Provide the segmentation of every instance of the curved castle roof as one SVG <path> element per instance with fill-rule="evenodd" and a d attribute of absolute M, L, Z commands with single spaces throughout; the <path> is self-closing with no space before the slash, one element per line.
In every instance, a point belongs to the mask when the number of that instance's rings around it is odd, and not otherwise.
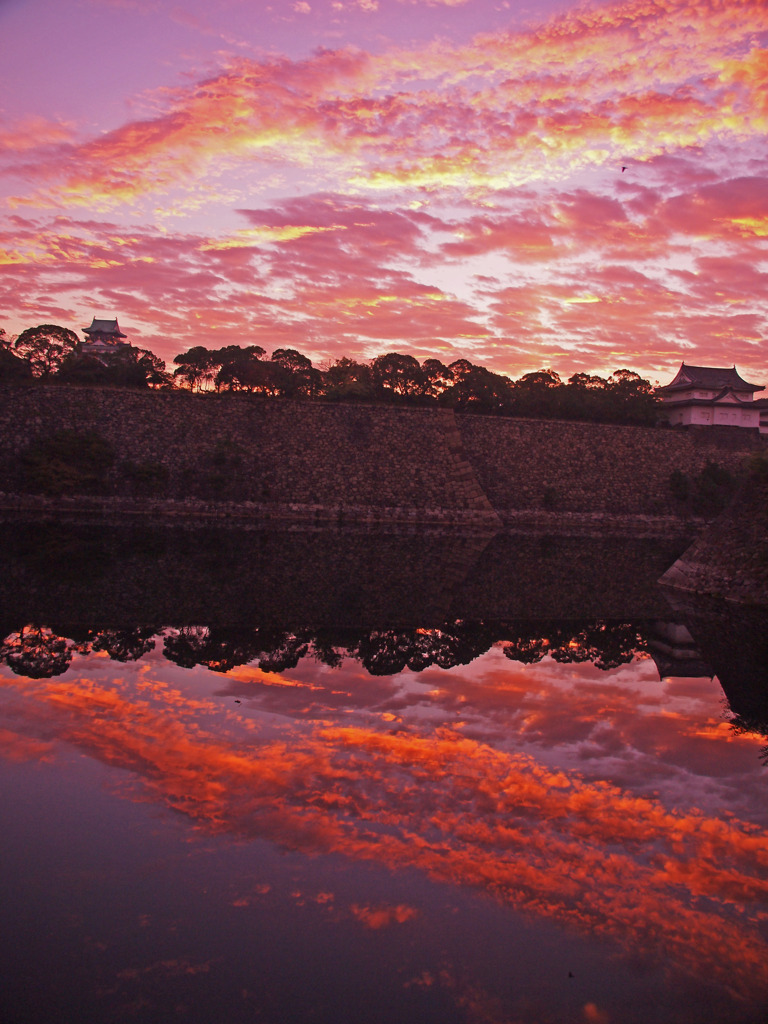
<path fill-rule="evenodd" d="M 682 391 L 697 387 L 708 389 L 727 390 L 738 392 L 753 392 L 765 390 L 763 386 L 749 383 L 742 378 L 734 366 L 730 368 L 692 366 L 683 362 L 676 376 L 669 384 L 657 389 L 660 392 Z"/>
<path fill-rule="evenodd" d="M 88 336 L 90 340 L 95 340 L 93 336 L 97 337 L 106 335 L 112 340 L 122 339 L 127 337 L 119 328 L 117 319 L 111 320 L 99 319 L 93 318 L 91 326 L 81 330 Z"/>

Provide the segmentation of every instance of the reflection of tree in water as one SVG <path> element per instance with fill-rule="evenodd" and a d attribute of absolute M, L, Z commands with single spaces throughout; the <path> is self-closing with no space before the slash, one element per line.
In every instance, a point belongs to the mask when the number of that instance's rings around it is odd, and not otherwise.
<path fill-rule="evenodd" d="M 32 678 L 44 678 L 60 675 L 68 669 L 75 653 L 105 652 L 113 660 L 124 662 L 138 660 L 153 649 L 157 629 L 153 627 L 141 627 L 132 629 L 89 631 L 81 633 L 75 631 L 68 637 L 58 635 L 47 627 L 25 626 L 18 632 L 9 634 L 0 646 L 0 663 L 6 663 L 14 673 Z"/>
<path fill-rule="evenodd" d="M 166 636 L 164 643 L 164 656 L 182 668 L 192 668 L 198 665 L 203 665 L 216 671 L 225 671 L 243 663 L 239 651 L 231 650 L 231 646 L 212 637 L 211 631 L 208 627 L 198 626 L 189 626 L 181 629 L 176 633 Z"/>
<path fill-rule="evenodd" d="M 496 645 L 510 661 L 534 665 L 547 656 L 560 663 L 592 662 L 598 669 L 609 670 L 631 662 L 635 655 L 648 650 L 656 628 L 652 622 L 635 624 L 618 621 L 468 621 L 460 619 L 435 627 L 365 630 L 348 627 L 285 630 L 278 627 L 183 626 L 163 628 L 151 625 L 114 629 L 61 629 L 29 624 L 9 634 L 0 644 L 0 659 L 14 674 L 39 679 L 62 675 L 70 666 L 74 655 L 104 652 L 117 662 L 137 661 L 150 652 L 160 636 L 164 657 L 184 669 L 200 665 L 219 674 L 250 664 L 268 673 L 281 673 L 294 669 L 305 656 L 334 669 L 346 659 L 358 662 L 373 676 L 390 676 L 406 670 L 419 673 L 433 666 L 445 669 L 468 664 Z M 765 687 L 765 646 L 768 633 L 763 612 L 756 625 L 743 610 L 737 621 L 705 616 L 694 630 L 728 698 L 728 720 L 734 731 L 768 737 L 768 700 Z M 761 761 L 768 766 L 768 743 L 761 750 Z"/>
<path fill-rule="evenodd" d="M 251 630 L 194 626 L 184 627 L 165 636 L 164 643 L 164 656 L 182 667 L 191 668 L 200 664 L 215 672 L 226 672 L 238 666 L 257 661 L 260 667 L 265 671 L 279 672 L 296 667 L 300 659 L 308 653 L 309 643 L 305 636 L 273 629 Z"/>
<path fill-rule="evenodd" d="M 584 622 L 562 621 L 471 622 L 459 620 L 433 628 L 361 630 L 346 627 L 288 630 L 272 627 L 186 626 L 182 628 L 146 626 L 118 629 L 67 630 L 67 636 L 45 626 L 29 625 L 8 635 L 0 646 L 0 660 L 16 674 L 36 679 L 60 675 L 67 671 L 74 655 L 103 652 L 118 662 L 138 661 L 153 649 L 158 636 L 162 637 L 164 657 L 178 666 L 190 669 L 199 665 L 217 673 L 226 673 L 239 666 L 253 665 L 265 672 L 280 673 L 296 668 L 302 658 L 309 657 L 333 669 L 348 658 L 359 663 L 373 676 L 395 675 L 407 669 L 417 673 L 434 666 L 447 669 L 470 663 L 496 645 L 510 661 L 533 665 L 547 656 L 560 663 L 592 662 L 598 669 L 609 670 L 630 662 L 637 653 L 648 650 L 648 637 L 653 636 L 653 624 L 601 621 Z M 726 685 L 727 674 L 722 680 L 731 705 L 730 723 L 735 731 L 768 736 L 768 704 L 763 693 L 744 683 L 743 692 Z M 768 765 L 768 744 L 760 757 Z"/>
<path fill-rule="evenodd" d="M 65 638 L 46 627 L 29 626 L 9 636 L 0 648 L 0 657 L 14 672 L 36 678 L 58 675 L 67 670 L 74 653 L 105 652 L 113 659 L 122 662 L 138 660 L 153 648 L 156 636 L 163 631 L 163 653 L 167 659 L 186 669 L 199 665 L 223 674 L 240 665 L 256 664 L 262 671 L 280 673 L 296 667 L 302 658 L 309 656 L 333 669 L 346 657 L 360 662 L 372 676 L 393 675 L 408 669 L 418 673 L 432 666 L 446 669 L 471 663 L 497 643 L 510 660 L 533 664 L 548 654 L 560 662 L 591 661 L 604 670 L 627 662 L 647 644 L 636 626 L 625 623 L 530 623 L 466 622 L 461 620 L 435 628 L 376 630 L 329 629 L 288 631 L 273 627 L 256 628 L 189 626 L 162 631 L 154 626 L 83 631 Z"/>
<path fill-rule="evenodd" d="M 647 649 L 647 643 L 634 625 L 626 623 L 611 623 L 598 622 L 585 625 L 574 632 L 574 625 L 570 623 L 565 626 L 553 622 L 543 627 L 540 623 L 533 624 L 529 633 L 521 632 L 516 637 L 501 641 L 505 655 L 512 660 L 530 664 L 540 661 L 547 654 L 560 663 L 591 662 L 601 669 L 608 670 L 630 662 L 638 651 Z"/>
<path fill-rule="evenodd" d="M 747 715 L 735 713 L 728 718 L 728 723 L 736 734 L 748 734 L 761 736 L 768 741 L 768 718 L 761 718 L 751 715 Z M 759 756 L 761 763 L 768 768 L 768 742 L 761 747 Z"/>
<path fill-rule="evenodd" d="M 11 633 L 0 646 L 0 662 L 5 662 L 14 673 L 36 679 L 59 675 L 66 671 L 72 659 L 73 645 L 66 638 L 58 636 L 49 629 L 42 627 L 28 626 L 15 633 Z"/>
<path fill-rule="evenodd" d="M 113 660 L 125 663 L 139 660 L 153 649 L 157 630 L 152 627 L 138 627 L 132 629 L 112 630 L 108 629 L 97 631 L 90 630 L 80 637 L 74 637 L 76 652 L 84 654 L 91 652 L 104 652 Z"/>
<path fill-rule="evenodd" d="M 111 659 L 123 662 L 138 660 L 153 649 L 156 630 L 144 627 L 131 630 L 105 630 L 95 634 L 92 644 L 92 650 L 106 652 Z"/>
<path fill-rule="evenodd" d="M 512 627 L 497 623 L 467 623 L 459 621 L 441 628 L 367 631 L 363 633 L 301 630 L 294 632 L 271 629 L 238 630 L 202 627 L 186 627 L 165 636 L 164 655 L 182 667 L 204 666 L 214 671 L 225 672 L 239 665 L 254 663 L 265 672 L 281 672 L 295 668 L 302 657 L 309 656 L 333 668 L 345 658 L 356 660 L 373 676 L 395 675 L 405 670 L 420 672 L 434 665 L 446 669 L 471 663 L 498 642 L 509 659 L 528 663 L 539 661 L 548 653 L 560 662 L 592 661 L 600 668 L 608 669 L 630 661 L 636 652 L 645 649 L 645 642 L 634 626 L 625 624 L 547 625 L 545 634 L 540 624 Z"/>
<path fill-rule="evenodd" d="M 482 623 L 468 624 L 459 622 L 439 629 L 423 629 L 399 631 L 375 631 L 361 638 L 350 655 L 360 661 L 371 675 L 386 675 L 398 673 L 407 668 L 416 673 L 435 665 L 442 668 L 450 668 L 462 664 L 467 664 L 487 651 L 497 638 L 497 630 Z"/>

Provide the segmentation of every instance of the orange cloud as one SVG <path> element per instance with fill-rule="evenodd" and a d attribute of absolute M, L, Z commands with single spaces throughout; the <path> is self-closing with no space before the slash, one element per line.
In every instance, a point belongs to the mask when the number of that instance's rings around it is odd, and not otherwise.
<path fill-rule="evenodd" d="M 0 756 L 6 760 L 19 762 L 45 760 L 53 753 L 54 747 L 53 743 L 35 738 L 21 735 L 11 730 L 0 728 Z"/>
<path fill-rule="evenodd" d="M 343 226 L 337 225 L 323 227 L 321 226 L 296 225 L 279 228 L 257 227 L 241 230 L 229 238 L 209 241 L 202 245 L 203 250 L 249 247 L 270 242 L 282 242 L 304 237 L 306 235 L 321 232 L 344 230 Z"/>

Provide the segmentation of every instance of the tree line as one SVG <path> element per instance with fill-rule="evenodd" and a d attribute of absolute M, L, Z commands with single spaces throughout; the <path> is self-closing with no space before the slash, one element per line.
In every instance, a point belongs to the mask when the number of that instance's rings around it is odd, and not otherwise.
<path fill-rule="evenodd" d="M 305 400 L 346 401 L 448 407 L 460 411 L 497 415 L 642 424 L 656 423 L 659 405 L 650 382 L 633 371 L 621 368 L 606 378 L 578 372 L 565 381 L 551 368 L 528 373 L 515 380 L 462 358 L 447 364 L 434 357 L 420 362 L 411 355 L 391 352 L 364 363 L 344 356 L 319 368 L 304 354 L 292 348 L 276 348 L 269 357 L 260 345 L 230 345 L 215 349 L 199 345 L 173 357 L 171 369 L 151 351 L 127 345 L 97 356 L 85 350 L 73 330 L 50 324 L 27 329 L 15 339 L 8 339 L 0 328 L 0 382 L 52 382 L 64 384 L 187 390 L 213 394 L 240 393 Z"/>
<path fill-rule="evenodd" d="M 164 657 L 188 670 L 199 665 L 224 674 L 241 665 L 256 664 L 262 671 L 283 672 L 294 668 L 307 656 L 331 668 L 338 667 L 344 659 L 354 659 L 372 676 L 395 675 L 407 669 L 418 673 L 434 665 L 446 669 L 470 663 L 497 645 L 508 659 L 525 664 L 537 663 L 548 655 L 560 663 L 591 662 L 604 671 L 631 662 L 638 652 L 647 650 L 647 640 L 634 624 L 599 620 L 579 622 L 448 622 L 436 628 L 374 630 L 337 628 L 285 630 L 278 627 L 230 627 L 184 626 L 176 629 L 147 626 L 118 629 L 68 631 L 66 636 L 37 625 L 26 626 L 0 640 L 0 664 L 7 664 L 13 672 L 33 678 L 46 678 L 66 672 L 74 654 L 105 652 L 114 660 L 125 662 L 142 659 L 155 645 L 155 639 L 161 639 Z"/>

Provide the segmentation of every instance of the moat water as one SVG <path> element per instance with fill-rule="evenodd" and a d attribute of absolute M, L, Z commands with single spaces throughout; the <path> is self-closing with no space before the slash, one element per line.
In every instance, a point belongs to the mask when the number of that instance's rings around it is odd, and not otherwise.
<path fill-rule="evenodd" d="M 461 1024 L 759 1024 L 768 1018 L 768 690 L 768 632 L 763 612 L 691 603 L 653 583 L 679 551 L 658 541 L 513 535 L 499 537 L 318 531 L 255 531 L 54 525 L 43 521 L 1 525 L 2 575 L 0 579 L 0 846 L 3 858 L 0 941 L 0 1019 L 6 1022 L 355 1022 Z"/>

